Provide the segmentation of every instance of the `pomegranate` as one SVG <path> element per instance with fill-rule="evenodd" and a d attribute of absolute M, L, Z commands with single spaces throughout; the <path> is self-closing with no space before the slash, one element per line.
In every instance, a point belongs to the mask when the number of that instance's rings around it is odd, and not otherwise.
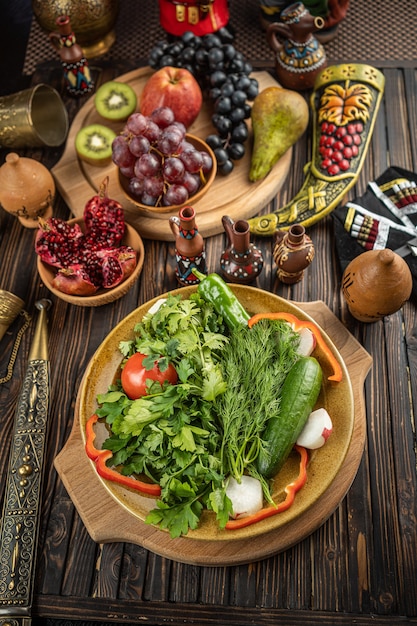
<path fill-rule="evenodd" d="M 121 244 L 125 229 L 124 213 L 121 205 L 115 200 L 110 199 L 107 192 L 109 179 L 107 177 L 100 186 L 100 192 L 86 203 L 84 214 L 85 234 L 78 224 L 72 225 L 58 218 L 51 218 L 47 220 L 40 220 L 40 225 L 35 240 L 35 250 L 43 262 L 55 267 L 59 270 L 52 282 L 52 286 L 65 293 L 75 295 L 92 295 L 100 288 L 109 289 L 119 284 L 131 275 L 137 264 L 137 255 L 133 248 Z"/>
<path fill-rule="evenodd" d="M 109 198 L 108 191 L 109 177 L 106 177 L 100 186 L 99 193 L 91 198 L 85 205 L 83 216 L 86 230 L 86 236 L 100 244 L 101 247 L 113 248 L 120 245 L 125 231 L 124 213 L 122 205 L 116 200 Z"/>
<path fill-rule="evenodd" d="M 98 286 L 94 285 L 91 281 L 83 265 L 79 264 L 74 264 L 66 268 L 60 268 L 52 281 L 52 286 L 62 292 L 70 295 L 85 296 L 89 296 L 94 294 L 98 291 Z"/>
<path fill-rule="evenodd" d="M 78 257 L 80 246 L 84 238 L 81 228 L 78 224 L 70 225 L 66 222 L 58 218 L 51 217 L 46 220 L 39 219 L 39 228 L 36 234 L 35 243 L 35 250 L 42 260 L 49 265 L 61 268 L 70 265 Z"/>
<path fill-rule="evenodd" d="M 114 287 L 130 276 L 136 266 L 137 260 L 135 251 L 130 246 L 122 246 L 118 248 L 104 249 L 97 250 L 90 255 L 85 264 L 85 269 L 92 283 L 107 289 Z"/>

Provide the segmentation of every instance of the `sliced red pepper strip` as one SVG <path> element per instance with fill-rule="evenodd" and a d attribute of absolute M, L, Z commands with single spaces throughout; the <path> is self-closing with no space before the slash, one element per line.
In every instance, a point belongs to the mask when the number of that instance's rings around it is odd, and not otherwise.
<path fill-rule="evenodd" d="M 303 487 L 307 479 L 307 470 L 308 454 L 306 448 L 296 445 L 295 448 L 300 455 L 300 464 L 298 477 L 291 483 L 285 487 L 286 499 L 278 505 L 273 505 L 266 507 L 251 515 L 233 520 L 229 520 L 224 527 L 228 530 L 235 530 L 243 528 L 280 513 L 289 509 L 293 503 L 297 492 Z"/>
<path fill-rule="evenodd" d="M 283 312 L 269 313 L 262 313 L 256 314 L 249 319 L 248 324 L 250 328 L 262 319 L 281 319 L 286 321 L 292 325 L 295 331 L 297 331 L 304 327 L 308 328 L 314 335 L 317 343 L 326 356 L 333 370 L 333 374 L 328 377 L 328 380 L 338 382 L 342 380 L 343 376 L 343 372 L 340 364 L 324 340 L 318 327 L 312 322 L 305 320 L 301 320 L 291 313 Z"/>
<path fill-rule="evenodd" d="M 109 450 L 99 450 L 95 447 L 94 443 L 96 436 L 94 427 L 99 418 L 97 414 L 93 414 L 86 423 L 86 442 L 85 449 L 88 457 L 95 462 L 96 466 L 97 472 L 102 478 L 112 481 L 140 492 L 155 496 L 159 496 L 161 492 L 160 485 L 153 483 L 148 483 L 123 475 L 107 466 L 106 463 L 114 454 Z"/>

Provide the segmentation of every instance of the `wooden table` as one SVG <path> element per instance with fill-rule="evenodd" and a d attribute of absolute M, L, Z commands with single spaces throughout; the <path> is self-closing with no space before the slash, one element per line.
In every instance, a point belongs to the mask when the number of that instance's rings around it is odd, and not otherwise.
<path fill-rule="evenodd" d="M 278 624 L 384 624 L 417 623 L 417 486 L 414 408 L 417 404 L 417 312 L 415 303 L 407 302 L 402 310 L 374 324 L 357 323 L 348 313 L 340 288 L 341 273 L 335 249 L 331 215 L 308 230 L 316 246 L 316 258 L 301 282 L 291 287 L 277 283 L 270 239 L 255 238 L 265 255 L 265 267 L 255 286 L 299 302 L 323 301 L 373 358 L 373 366 L 364 384 L 367 425 L 366 445 L 356 478 L 345 498 L 321 527 L 289 549 L 256 562 L 227 567 L 206 567 L 184 564 L 157 555 L 133 543 L 96 544 L 89 535 L 53 466 L 54 460 L 70 436 L 78 388 L 89 359 L 111 329 L 136 306 L 176 286 L 174 242 L 145 240 L 145 265 L 137 285 L 120 301 L 98 308 L 77 308 L 54 298 L 50 316 L 51 404 L 39 548 L 34 589 L 33 616 L 40 619 L 158 624 L 235 624 L 239 626 Z M 415 68 L 385 67 L 386 91 L 368 156 L 352 197 L 363 193 L 367 184 L 392 164 L 414 171 L 417 166 L 417 81 Z M 51 295 L 39 281 L 33 249 L 33 231 L 23 228 L 13 216 L 0 212 L 0 286 L 23 298 L 26 310 L 34 314 L 34 301 Z M 15 410 L 33 331 L 33 323 L 23 338 L 11 381 L 0 386 L 0 494 L 2 498 Z M 295 196 L 302 182 L 302 168 L 309 158 L 308 136 L 294 148 L 292 168 L 282 190 L 266 210 Z M 60 89 L 72 119 L 83 102 L 68 99 L 62 91 L 60 66 L 54 63 L 39 66 L 31 82 L 47 82 Z M 222 234 L 206 239 L 208 267 L 217 272 L 225 239 Z M 21 321 L 19 317 L 1 341 L 0 372 L 3 376 Z M 52 168 L 59 159 L 62 149 L 21 151 Z M 128 64 L 94 69 L 96 79 L 101 82 L 132 68 Z M 58 196 L 54 213 L 60 217 L 70 217 L 66 205 Z"/>

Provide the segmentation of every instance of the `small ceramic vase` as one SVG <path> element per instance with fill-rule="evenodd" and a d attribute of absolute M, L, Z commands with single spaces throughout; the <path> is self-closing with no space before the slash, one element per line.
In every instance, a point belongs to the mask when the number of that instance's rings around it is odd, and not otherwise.
<path fill-rule="evenodd" d="M 58 51 L 61 61 L 64 73 L 67 90 L 70 95 L 79 96 L 90 92 L 94 86 L 91 76 L 88 62 L 81 47 L 76 41 L 68 15 L 63 15 L 56 18 L 56 24 L 58 28 L 58 32 L 53 31 L 49 34 L 50 40 L 54 48 Z"/>
<path fill-rule="evenodd" d="M 324 19 L 320 17 L 313 17 L 309 11 L 302 2 L 296 2 L 284 9 L 280 15 L 280 22 L 275 22 L 268 27 L 266 33 L 269 45 L 275 54 L 275 67 L 278 79 L 281 85 L 287 88 L 300 91 L 313 88 L 316 77 L 327 65 L 326 55 L 322 45 L 312 33 L 324 26 Z"/>
<path fill-rule="evenodd" d="M 56 189 L 54 180 L 52 175 L 46 167 L 35 159 L 20 156 L 12 152 L 6 156 L 5 162 L 0 168 L 0 203 L 5 211 L 16 216 L 22 225 L 28 228 L 38 228 L 38 217 L 48 218 L 52 215 Z"/>
<path fill-rule="evenodd" d="M 185 286 L 198 284 L 199 280 L 192 272 L 193 267 L 197 268 L 200 272 L 207 274 L 206 264 L 205 247 L 203 237 L 199 232 L 196 224 L 194 207 L 186 206 L 179 210 L 179 215 L 170 217 L 169 220 L 170 227 L 175 237 L 176 271 L 176 276 L 179 283 Z"/>
<path fill-rule="evenodd" d="M 287 231 L 278 231 L 275 235 L 275 241 L 273 253 L 273 257 L 277 267 L 277 277 L 282 283 L 289 284 L 293 284 L 300 281 L 303 277 L 305 269 L 310 265 L 314 258 L 315 254 L 314 246 L 311 239 L 305 232 L 305 228 L 300 224 L 295 224 Z"/>
<path fill-rule="evenodd" d="M 223 278 L 229 282 L 244 284 L 252 283 L 263 269 L 264 260 L 261 250 L 256 245 L 250 242 L 250 234 L 249 225 L 246 220 L 238 220 L 235 222 L 230 216 L 223 216 L 222 221 L 223 227 L 228 237 L 228 247 L 222 252 L 220 261 L 222 274 Z"/>
<path fill-rule="evenodd" d="M 350 312 L 357 320 L 364 322 L 374 322 L 399 310 L 410 297 L 412 290 L 412 274 L 405 260 L 390 249 L 370 250 L 363 253 L 354 258 L 345 269 L 342 280 L 342 290 Z"/>

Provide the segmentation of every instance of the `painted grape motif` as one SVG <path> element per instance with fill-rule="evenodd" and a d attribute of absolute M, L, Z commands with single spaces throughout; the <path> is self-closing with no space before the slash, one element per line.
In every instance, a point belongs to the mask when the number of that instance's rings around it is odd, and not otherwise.
<path fill-rule="evenodd" d="M 318 148 L 321 159 L 320 166 L 328 175 L 333 176 L 346 172 L 350 169 L 352 159 L 358 156 L 365 124 L 369 117 L 369 108 L 372 101 L 372 93 L 366 85 L 360 84 L 349 85 L 349 81 L 346 81 L 345 85 L 335 84 L 329 86 L 325 89 L 321 98 L 321 106 L 318 113 L 318 120 L 320 127 L 320 135 Z"/>
<path fill-rule="evenodd" d="M 364 127 L 361 122 L 351 123 L 346 126 L 337 126 L 333 123 L 323 122 L 321 125 L 321 134 L 319 142 L 319 152 L 322 158 L 320 165 L 322 169 L 326 170 L 329 175 L 334 176 L 340 173 L 349 170 L 351 161 L 359 152 L 359 147 L 362 142 L 361 135 Z"/>

